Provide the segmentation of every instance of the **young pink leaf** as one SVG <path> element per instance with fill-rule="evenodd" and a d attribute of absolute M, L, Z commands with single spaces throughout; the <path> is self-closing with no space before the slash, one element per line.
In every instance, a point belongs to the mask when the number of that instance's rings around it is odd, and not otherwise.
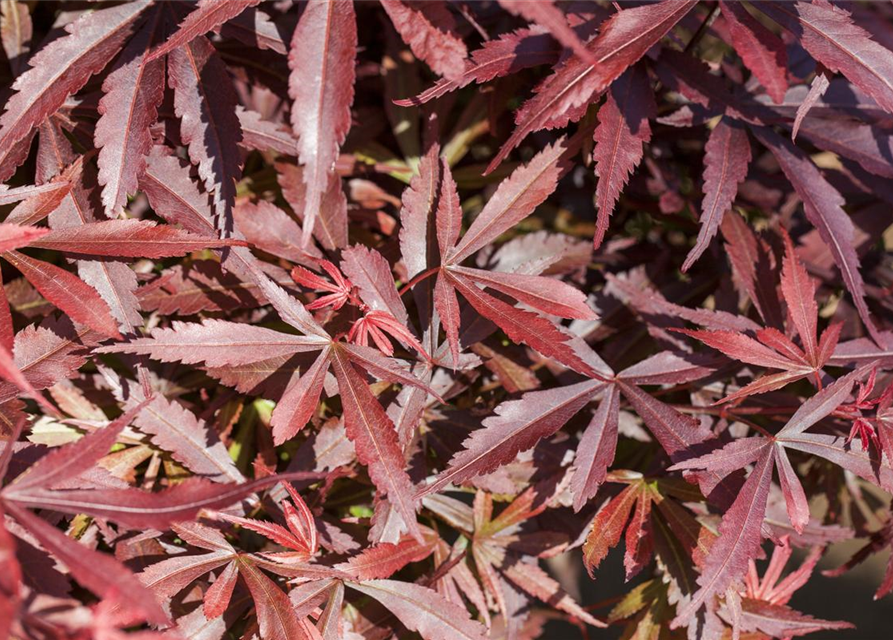
<path fill-rule="evenodd" d="M 350 109 L 354 97 L 355 61 L 357 46 L 357 27 L 353 4 L 347 0 L 311 0 L 303 12 L 293 36 L 289 53 L 289 94 L 292 99 L 291 121 L 298 140 L 298 155 L 303 168 L 303 178 L 306 185 L 302 245 L 307 246 L 314 229 L 323 194 L 327 189 L 340 148 L 351 125 Z"/>

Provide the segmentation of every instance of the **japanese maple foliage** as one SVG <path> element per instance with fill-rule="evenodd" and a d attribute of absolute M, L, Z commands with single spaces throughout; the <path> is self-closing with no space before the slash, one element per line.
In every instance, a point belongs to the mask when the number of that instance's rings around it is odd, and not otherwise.
<path fill-rule="evenodd" d="M 893 188 L 893 4 L 835 1 L 555 0 L 144 0 L 108 2 L 0 0 L 3 98 L 0 139 L 0 638 L 346 640 L 420 637 L 426 640 L 569 637 L 782 639 L 861 626 L 797 607 L 796 597 L 837 542 L 857 539 L 856 553 L 821 573 L 834 578 L 893 546 Z M 610 597 L 587 602 L 579 583 L 590 579 Z M 875 597 L 893 592 L 891 560 Z M 610 570 L 610 555 L 622 556 L 625 581 Z"/>

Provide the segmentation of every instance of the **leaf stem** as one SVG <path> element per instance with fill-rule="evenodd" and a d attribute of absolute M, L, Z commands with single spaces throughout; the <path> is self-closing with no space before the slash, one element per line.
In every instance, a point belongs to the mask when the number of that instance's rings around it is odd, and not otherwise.
<path fill-rule="evenodd" d="M 437 267 L 433 267 L 415 276 L 399 290 L 399 296 L 402 296 L 418 283 L 439 272 L 440 268 L 438 265 Z"/>

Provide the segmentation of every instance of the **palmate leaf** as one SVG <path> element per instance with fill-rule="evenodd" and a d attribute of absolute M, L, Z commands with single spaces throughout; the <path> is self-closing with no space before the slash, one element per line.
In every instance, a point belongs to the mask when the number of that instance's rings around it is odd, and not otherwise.
<path fill-rule="evenodd" d="M 60 107 L 68 96 L 81 89 L 92 75 L 101 71 L 122 47 L 149 4 L 148 0 L 140 0 L 108 8 L 89 12 L 67 27 L 68 34 L 53 41 L 29 60 L 30 69 L 19 77 L 13 86 L 16 92 L 9 100 L 0 122 L 0 180 L 6 181 L 25 159 L 28 151 L 27 141 L 34 135 L 37 125 Z"/>
<path fill-rule="evenodd" d="M 739 331 L 722 330 L 698 331 L 680 329 L 676 331 L 693 337 L 734 360 L 772 369 L 781 369 L 780 373 L 765 375 L 725 397 L 721 402 L 728 402 L 751 395 L 764 393 L 781 388 L 805 376 L 819 382 L 822 369 L 829 361 L 840 335 L 841 325 L 837 323 L 827 327 L 819 338 L 817 334 L 818 307 L 815 299 L 816 289 L 800 259 L 796 256 L 793 244 L 786 231 L 782 230 L 785 246 L 780 288 L 794 328 L 799 336 L 802 347 L 773 327 L 757 329 L 755 339 Z"/>
<path fill-rule="evenodd" d="M 581 318 L 592 318 L 593 314 L 575 290 L 546 278 L 516 274 L 501 274 L 460 267 L 460 263 L 526 217 L 554 190 L 566 164 L 567 147 L 562 141 L 547 148 L 501 183 L 494 194 L 462 237 L 457 242 L 458 214 L 454 183 L 444 162 L 442 172 L 436 170 L 436 147 L 422 163 L 423 172 L 407 191 L 404 209 L 406 235 L 401 235 L 401 248 L 404 253 L 424 251 L 425 261 L 413 264 L 413 271 L 420 271 L 436 258 L 430 254 L 426 235 L 431 216 L 435 214 L 441 264 L 434 292 L 434 306 L 442 316 L 454 362 L 459 354 L 458 304 L 454 292 L 459 291 L 476 311 L 496 324 L 514 341 L 522 342 L 586 375 L 593 371 L 570 344 L 572 338 L 558 326 L 538 315 L 515 307 L 480 290 L 478 284 L 513 297 L 522 302 L 552 314 Z"/>

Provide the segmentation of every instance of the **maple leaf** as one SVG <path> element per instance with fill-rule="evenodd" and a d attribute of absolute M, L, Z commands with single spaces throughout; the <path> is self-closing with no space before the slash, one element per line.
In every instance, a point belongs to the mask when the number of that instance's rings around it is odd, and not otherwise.
<path fill-rule="evenodd" d="M 271 422 L 276 442 L 283 442 L 294 436 L 307 422 L 315 411 L 323 389 L 324 376 L 331 365 L 338 382 L 344 408 L 348 436 L 357 443 L 359 461 L 368 466 L 374 482 L 396 504 L 411 533 L 418 537 L 410 489 L 411 484 L 404 468 L 404 459 L 399 450 L 392 422 L 368 388 L 365 380 L 357 368 L 389 380 L 420 387 L 437 396 L 429 387 L 395 362 L 384 358 L 369 348 L 341 343 L 319 336 L 294 336 L 263 328 L 221 321 L 207 321 L 203 324 L 177 324 L 173 330 L 156 330 L 150 338 L 138 338 L 129 342 L 100 348 L 103 353 L 136 353 L 167 361 L 178 360 L 188 364 L 202 362 L 211 367 L 221 367 L 259 362 L 275 356 L 311 351 L 320 351 L 313 366 L 301 375 L 293 378 L 274 411 Z M 237 348 L 231 347 L 235 332 L 243 335 Z M 190 344 L 191 354 L 185 355 L 182 348 Z"/>
<path fill-rule="evenodd" d="M 180 538 L 191 545 L 209 552 L 201 555 L 175 556 L 149 566 L 139 576 L 143 584 L 160 598 L 167 600 L 210 571 L 223 569 L 205 593 L 203 607 L 205 618 L 212 619 L 221 616 L 230 602 L 237 579 L 242 578 L 254 601 L 257 619 L 262 637 L 283 640 L 287 638 L 313 638 L 306 619 L 294 610 L 288 597 L 260 568 L 271 569 L 276 565 L 257 556 L 239 553 L 218 530 L 196 523 L 181 523 L 174 528 Z M 296 564 L 292 571 L 300 571 Z"/>
<path fill-rule="evenodd" d="M 765 375 L 719 401 L 730 402 L 755 394 L 764 393 L 781 388 L 796 380 L 812 377 L 820 389 L 822 369 L 828 362 L 836 346 L 841 329 L 839 324 L 827 327 L 819 339 L 817 335 L 818 308 L 815 299 L 816 289 L 805 268 L 797 258 L 791 238 L 784 231 L 785 253 L 781 276 L 781 289 L 793 325 L 800 339 L 800 347 L 776 329 L 770 327 L 759 329 L 754 339 L 742 333 L 726 330 L 676 330 L 699 340 L 737 361 L 772 369 L 781 369 L 780 373 Z"/>
<path fill-rule="evenodd" d="M 454 363 L 459 359 L 459 314 L 456 293 L 460 293 L 476 311 L 496 324 L 515 342 L 522 342 L 582 372 L 593 371 L 567 344 L 571 338 L 557 326 L 536 313 L 517 308 L 481 290 L 480 285 L 511 297 L 533 308 L 567 317 L 590 318 L 595 315 L 585 304 L 582 294 L 563 283 L 537 276 L 490 272 L 461 266 L 461 262 L 481 249 L 525 217 L 554 190 L 561 170 L 559 166 L 566 148 L 560 143 L 545 149 L 527 165 L 518 169 L 502 183 L 466 232 L 459 238 L 461 212 L 448 166 L 439 159 L 437 146 L 433 147 L 420 166 L 420 173 L 404 194 L 404 232 L 400 233 L 403 254 L 424 257 L 427 253 L 427 219 L 434 210 L 439 248 L 439 266 L 428 270 L 422 277 L 438 275 L 433 301 L 444 324 Z M 415 263 L 411 275 L 421 272 L 428 263 Z"/>

